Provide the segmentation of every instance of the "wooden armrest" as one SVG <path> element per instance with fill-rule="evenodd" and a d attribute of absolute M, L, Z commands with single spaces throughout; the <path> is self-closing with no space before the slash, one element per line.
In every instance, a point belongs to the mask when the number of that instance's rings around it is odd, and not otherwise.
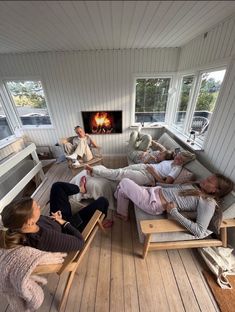
<path fill-rule="evenodd" d="M 93 229 L 94 228 L 101 217 L 102 216 L 102 212 L 98 210 L 96 210 L 92 217 L 84 229 L 82 233 L 82 235 L 85 241 L 86 241 L 86 240 L 90 234 Z"/>
<path fill-rule="evenodd" d="M 226 219 L 222 221 L 220 227 L 221 228 L 235 227 L 235 219 Z"/>
<path fill-rule="evenodd" d="M 144 234 L 162 233 L 169 232 L 188 232 L 186 228 L 181 225 L 176 221 L 171 219 L 161 219 L 159 220 L 146 220 L 140 221 L 140 223 L 141 229 Z"/>

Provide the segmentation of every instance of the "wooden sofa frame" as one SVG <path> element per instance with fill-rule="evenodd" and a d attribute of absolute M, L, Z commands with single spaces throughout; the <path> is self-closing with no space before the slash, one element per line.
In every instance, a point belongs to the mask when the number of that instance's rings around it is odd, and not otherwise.
<path fill-rule="evenodd" d="M 235 219 L 226 219 L 222 221 L 220 228 L 220 237 L 217 239 L 209 238 L 177 241 L 155 242 L 151 242 L 151 238 L 152 234 L 160 233 L 173 232 L 189 232 L 185 228 L 174 220 L 170 219 L 162 219 L 158 220 L 144 220 L 140 221 L 140 227 L 145 237 L 143 248 L 142 257 L 145 258 L 149 250 L 155 250 L 177 249 L 188 248 L 194 248 L 205 247 L 220 246 L 227 247 L 227 228 L 235 227 Z"/>

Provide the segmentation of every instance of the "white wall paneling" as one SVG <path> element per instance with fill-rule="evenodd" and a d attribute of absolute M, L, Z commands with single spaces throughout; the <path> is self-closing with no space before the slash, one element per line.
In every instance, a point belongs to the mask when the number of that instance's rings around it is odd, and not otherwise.
<path fill-rule="evenodd" d="M 53 129 L 40 129 L 24 130 L 27 137 L 38 145 L 53 145 L 58 142 L 59 138 L 72 135 L 74 125 L 82 124 L 82 120 L 81 111 L 96 110 L 123 110 L 123 134 L 116 134 L 104 136 L 100 135 L 95 136 L 97 143 L 103 147 L 103 150 L 105 154 L 123 153 L 130 133 L 129 129 L 131 118 L 132 97 L 134 80 L 134 74 L 156 74 L 160 72 L 176 72 L 178 64 L 179 52 L 179 48 L 166 48 L 164 49 L 138 49 L 106 50 L 71 52 L 56 52 L 17 54 L 0 55 L 0 79 L 13 78 L 41 78 L 46 94 L 53 124 Z"/>

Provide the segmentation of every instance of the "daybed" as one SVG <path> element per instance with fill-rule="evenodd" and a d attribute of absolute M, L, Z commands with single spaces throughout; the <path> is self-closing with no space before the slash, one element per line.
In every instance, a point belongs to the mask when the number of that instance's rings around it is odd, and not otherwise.
<path fill-rule="evenodd" d="M 215 239 L 211 237 L 200 239 L 196 239 L 194 235 L 190 234 L 187 230 L 175 221 L 167 218 L 167 215 L 153 216 L 145 213 L 136 206 L 135 207 L 135 214 L 137 222 L 137 225 L 140 242 L 144 243 L 143 250 L 143 259 L 149 250 L 165 249 L 191 248 L 195 247 L 218 246 L 222 246 L 226 247 L 227 243 L 227 228 L 235 226 L 235 220 L 231 219 L 235 217 L 235 197 L 231 193 L 225 197 L 222 203 L 223 215 L 223 221 L 221 225 L 220 237 Z M 196 175 L 196 179 L 201 179 L 206 177 L 212 173 L 197 160 L 195 160 L 184 166 Z M 181 146 L 166 133 L 165 133 L 159 138 L 158 142 L 163 145 L 168 149 L 175 150 L 173 149 Z"/>

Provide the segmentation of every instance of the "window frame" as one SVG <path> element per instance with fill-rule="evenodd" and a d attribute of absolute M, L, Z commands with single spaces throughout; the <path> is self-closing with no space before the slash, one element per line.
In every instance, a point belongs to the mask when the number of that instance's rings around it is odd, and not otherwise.
<path fill-rule="evenodd" d="M 133 82 L 134 80 L 133 86 L 132 99 L 131 120 L 131 125 L 133 126 L 137 126 L 140 124 L 137 122 L 135 122 L 136 106 L 135 108 L 136 100 L 136 83 L 137 79 L 157 79 L 161 78 L 165 79 L 166 78 L 170 79 L 169 89 L 168 91 L 175 88 L 176 80 L 176 73 L 170 72 L 172 73 L 163 73 L 143 74 L 139 74 L 137 73 L 133 75 Z M 169 118 L 169 107 L 173 104 L 172 97 L 168 92 L 168 97 L 167 101 L 165 115 L 165 122 L 155 122 L 159 125 L 162 126 L 167 125 Z M 154 123 L 150 122 L 145 122 L 145 123 L 144 127 L 148 127 L 152 125 Z"/>
<path fill-rule="evenodd" d="M 16 137 L 15 131 L 17 127 L 14 127 L 14 125 L 11 118 L 10 117 L 10 113 L 8 108 L 6 104 L 5 105 L 4 97 L 1 91 L 0 94 L 0 100 L 2 107 L 3 110 L 5 114 L 8 125 L 12 133 L 12 134 L 7 137 L 0 139 L 0 148 L 4 147 L 5 146 L 15 140 L 17 136 Z"/>
<path fill-rule="evenodd" d="M 189 134 L 188 131 L 189 131 L 192 120 L 196 107 L 201 85 L 202 77 L 203 73 L 207 72 L 208 73 L 222 70 L 226 71 L 218 96 L 216 100 L 215 105 L 213 112 L 216 110 L 217 102 L 220 92 L 223 87 L 224 82 L 226 78 L 227 69 L 228 65 L 223 63 L 213 66 L 201 68 L 193 71 L 189 71 L 178 73 L 178 81 L 179 87 L 178 87 L 176 99 L 174 105 L 174 113 L 172 113 L 171 119 L 169 123 L 169 129 L 174 131 L 175 134 L 179 133 L 179 137 L 188 138 Z M 189 76 L 194 76 L 194 80 L 191 94 L 186 112 L 184 125 L 182 130 L 177 127 L 174 122 L 179 104 L 181 92 L 181 89 L 183 78 Z M 199 137 L 196 138 L 195 142 L 199 147 L 203 148 L 206 142 L 208 131 L 210 128 L 210 124 L 209 124 L 206 136 L 203 139 Z M 212 115 L 212 121 L 213 119 L 213 113 Z"/>
<path fill-rule="evenodd" d="M 19 128 L 27 130 L 36 130 L 49 129 L 53 129 L 54 127 L 53 120 L 50 108 L 50 106 L 45 85 L 42 78 L 37 76 L 29 77 L 24 77 L 21 76 L 17 77 L 5 77 L 2 79 L 2 83 L 4 91 L 11 106 L 17 119 L 17 124 L 19 125 L 14 128 Z M 6 83 L 10 81 L 35 81 L 40 81 L 42 86 L 46 102 L 47 111 L 50 118 L 51 124 L 49 125 L 23 125 L 22 121 L 14 101 L 11 93 L 6 84 Z"/>

